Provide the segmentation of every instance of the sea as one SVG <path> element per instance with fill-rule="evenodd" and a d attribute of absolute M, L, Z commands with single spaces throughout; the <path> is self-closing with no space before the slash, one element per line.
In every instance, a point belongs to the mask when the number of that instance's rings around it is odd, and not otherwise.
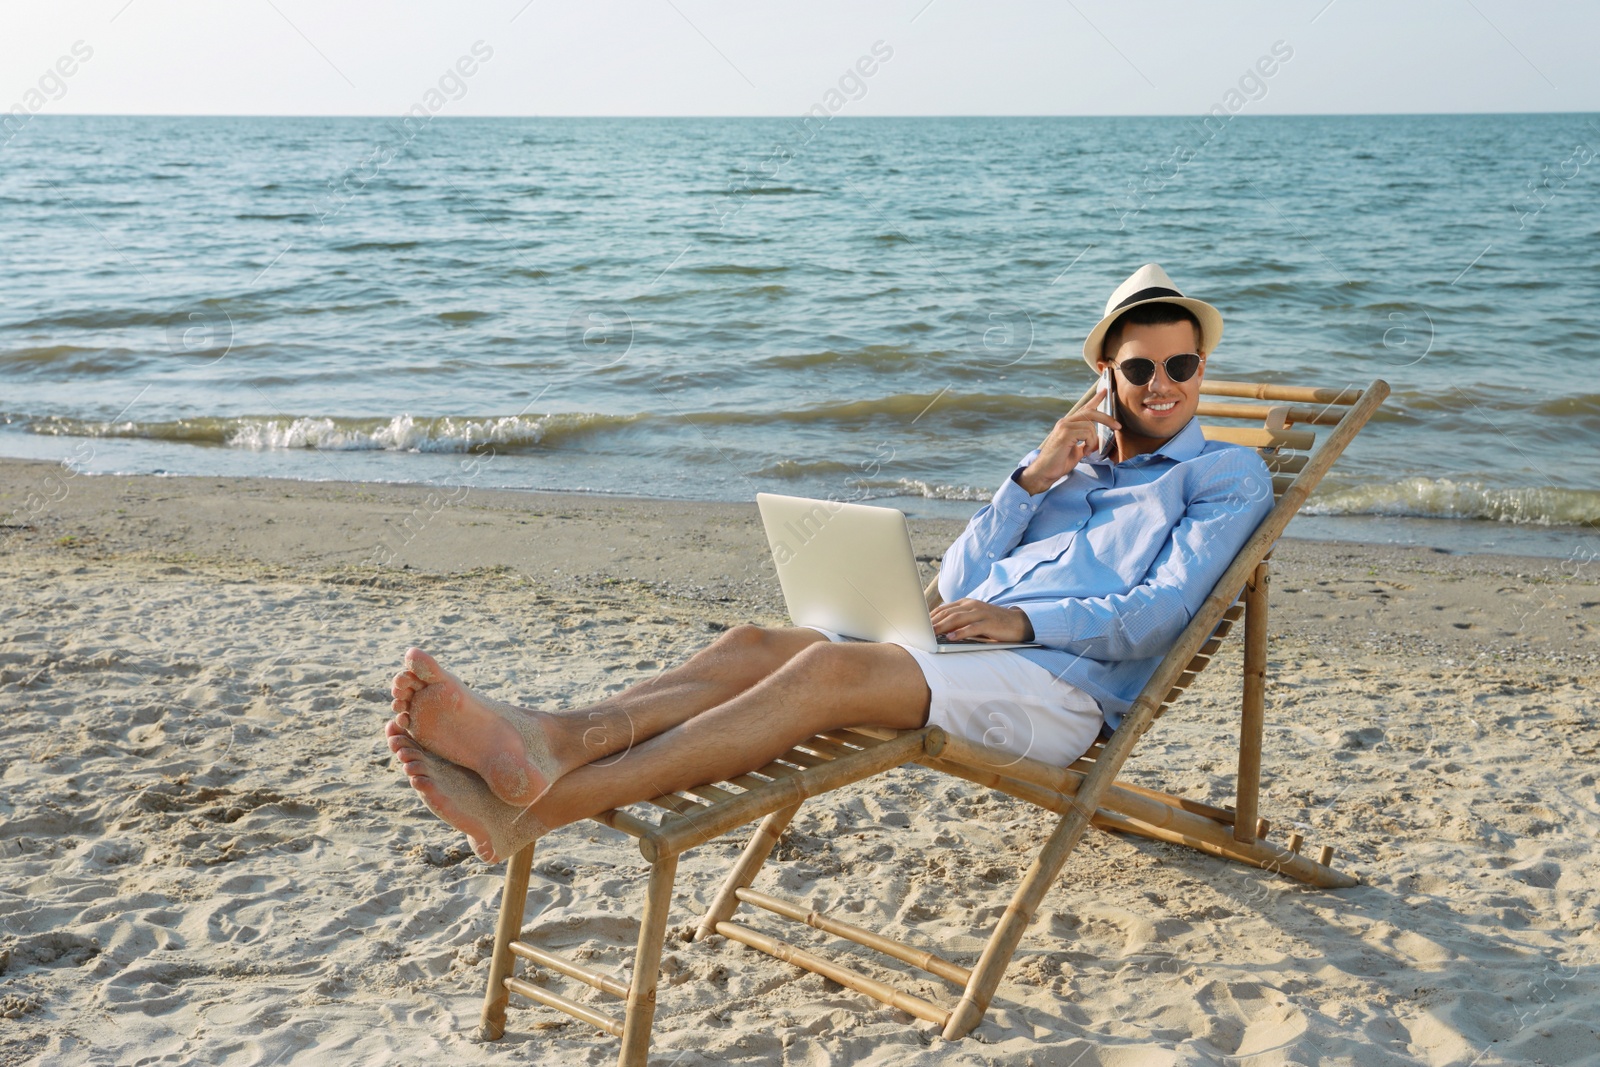
<path fill-rule="evenodd" d="M 1393 395 L 1319 489 L 1290 534 L 1594 560 L 1600 539 L 1600 120 L 1584 114 L 1317 117 L 509 119 L 79 117 L 40 115 L 0 138 L 0 455 L 58 460 L 74 471 L 414 483 L 742 502 L 763 491 L 881 502 L 917 515 L 968 516 L 1093 380 L 1079 350 L 1112 288 L 1143 262 L 1162 263 L 1179 286 L 1223 310 L 1227 333 L 1208 364 L 1210 377 L 1351 387 L 1384 378 Z"/>

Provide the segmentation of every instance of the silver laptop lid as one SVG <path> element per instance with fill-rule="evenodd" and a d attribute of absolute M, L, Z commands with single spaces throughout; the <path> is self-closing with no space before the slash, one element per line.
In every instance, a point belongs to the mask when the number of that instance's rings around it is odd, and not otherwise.
<path fill-rule="evenodd" d="M 852 638 L 899 642 L 931 653 L 939 650 L 926 605 L 904 515 L 897 509 L 761 493 L 756 497 L 790 617 L 795 625 L 822 627 Z"/>

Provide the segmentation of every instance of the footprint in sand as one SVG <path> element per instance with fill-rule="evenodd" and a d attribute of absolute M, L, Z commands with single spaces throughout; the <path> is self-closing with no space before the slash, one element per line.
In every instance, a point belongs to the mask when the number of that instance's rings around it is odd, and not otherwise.
<path fill-rule="evenodd" d="M 1288 1047 L 1297 1041 L 1309 1029 L 1306 1017 L 1279 989 L 1257 983 L 1212 981 L 1198 991 L 1195 1001 L 1203 1015 L 1194 1031 L 1204 1034 L 1193 1042 L 1202 1048 L 1214 1049 L 1230 1059 L 1245 1059 Z"/>

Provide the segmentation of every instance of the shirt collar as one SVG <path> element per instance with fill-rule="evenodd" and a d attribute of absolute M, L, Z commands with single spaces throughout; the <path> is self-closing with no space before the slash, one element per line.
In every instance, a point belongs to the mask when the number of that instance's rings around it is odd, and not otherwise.
<path fill-rule="evenodd" d="M 1178 462 L 1194 459 L 1203 453 L 1206 443 L 1198 418 L 1192 417 L 1187 424 L 1154 452 L 1135 457 L 1127 462 L 1139 461 L 1149 463 L 1159 456 Z M 1097 452 L 1079 462 L 1092 470 L 1101 467 L 1109 469 L 1113 466 L 1112 461 Z M 1027 458 L 1037 455 L 1037 450 Z"/>
<path fill-rule="evenodd" d="M 1192 417 L 1182 429 L 1170 438 L 1159 448 L 1152 453 L 1145 454 L 1145 462 L 1149 462 L 1159 456 L 1178 462 L 1194 459 L 1203 453 L 1206 443 L 1201 426 L 1197 418 Z"/>
<path fill-rule="evenodd" d="M 1157 452 L 1175 460 L 1182 461 L 1193 459 L 1203 453 L 1206 443 L 1201 425 L 1196 417 L 1191 417 L 1182 430 L 1167 441 Z"/>

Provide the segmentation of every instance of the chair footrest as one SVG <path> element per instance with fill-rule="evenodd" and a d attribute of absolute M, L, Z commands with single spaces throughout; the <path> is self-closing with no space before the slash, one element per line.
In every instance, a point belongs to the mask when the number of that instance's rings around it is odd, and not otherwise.
<path fill-rule="evenodd" d="M 1121 813 L 1102 809 L 1095 814 L 1095 823 L 1103 828 L 1185 846 L 1222 858 L 1243 862 L 1321 888 L 1347 888 L 1360 884 L 1358 878 L 1265 841 L 1246 844 L 1237 841 L 1226 831 L 1211 828 L 1214 824 L 1198 820 L 1185 824 L 1154 825 Z"/>
<path fill-rule="evenodd" d="M 736 889 L 738 899 L 780 916 L 806 924 L 825 933 L 846 939 L 921 969 L 964 989 L 970 977 L 970 971 L 933 953 L 918 949 L 855 925 L 807 908 L 794 902 L 748 888 Z"/>
<path fill-rule="evenodd" d="M 546 990 L 516 977 L 507 977 L 504 983 L 507 990 L 534 1001 L 556 1009 L 619 1038 L 623 1035 L 623 1025 L 621 1021 L 551 991 Z"/>
<path fill-rule="evenodd" d="M 716 925 L 717 933 L 834 981 L 846 987 L 873 997 L 883 1003 L 907 1012 L 917 1018 L 943 1027 L 950 1017 L 951 1012 L 922 998 L 904 992 L 889 984 L 873 979 L 850 968 L 831 962 L 781 940 L 731 922 L 721 922 Z"/>
<path fill-rule="evenodd" d="M 628 984 L 522 941 L 512 941 L 508 947 L 513 954 L 541 966 L 588 985 L 618 999 L 626 999 L 629 992 Z"/>

